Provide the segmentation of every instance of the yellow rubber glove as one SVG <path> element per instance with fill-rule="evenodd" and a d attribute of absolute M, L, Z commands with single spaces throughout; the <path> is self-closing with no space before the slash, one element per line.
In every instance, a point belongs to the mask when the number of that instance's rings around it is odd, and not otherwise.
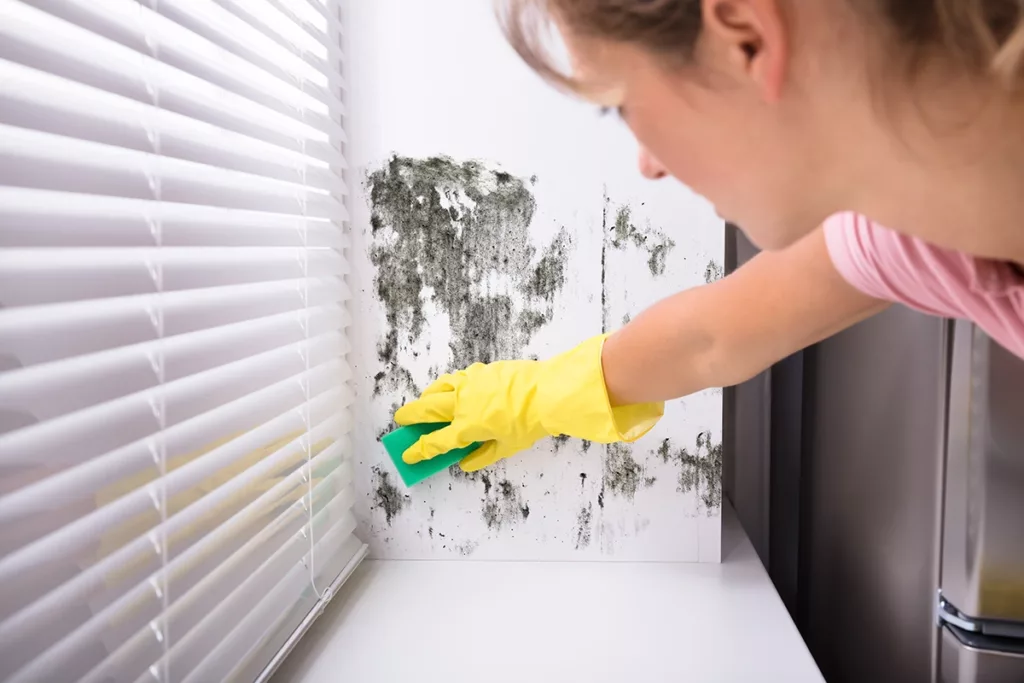
<path fill-rule="evenodd" d="M 464 370 L 441 377 L 425 390 L 420 398 L 400 408 L 394 416 L 400 426 L 428 422 L 450 422 L 448 426 L 424 436 L 402 455 L 405 462 L 412 464 L 476 442 L 487 442 L 460 462 L 463 471 L 475 471 L 527 448 L 545 436 L 566 435 L 602 443 L 636 440 L 649 431 L 663 415 L 663 402 L 611 408 L 603 376 L 601 353 L 606 334 L 591 339 L 565 353 L 545 361 L 515 360 L 473 365 Z"/>

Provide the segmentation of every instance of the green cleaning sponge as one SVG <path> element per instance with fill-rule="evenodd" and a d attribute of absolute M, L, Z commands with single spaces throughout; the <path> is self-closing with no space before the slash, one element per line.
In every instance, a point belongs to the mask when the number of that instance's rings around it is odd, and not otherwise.
<path fill-rule="evenodd" d="M 403 482 L 409 487 L 455 464 L 480 447 L 481 443 L 475 443 L 468 446 L 450 451 L 412 465 L 405 463 L 402 457 L 404 452 L 424 435 L 445 427 L 449 423 L 421 423 L 398 428 L 382 437 L 381 441 L 394 464 Z"/>

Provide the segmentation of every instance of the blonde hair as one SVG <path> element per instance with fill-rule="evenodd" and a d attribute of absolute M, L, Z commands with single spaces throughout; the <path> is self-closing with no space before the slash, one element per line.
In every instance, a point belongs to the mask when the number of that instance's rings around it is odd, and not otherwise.
<path fill-rule="evenodd" d="M 519 55 L 536 71 L 555 84 L 574 91 L 580 87 L 568 73 L 556 67 L 551 56 L 548 37 L 555 16 L 565 28 L 582 37 L 607 39 L 637 45 L 670 59 L 683 62 L 690 60 L 702 27 L 702 0 L 497 0 L 500 18 L 507 38 Z M 905 50 L 911 65 L 937 50 L 953 58 L 973 75 L 990 77 L 1009 90 L 1019 90 L 1024 80 L 1024 0 L 849 0 L 859 8 L 867 7 L 887 23 L 900 49 Z"/>

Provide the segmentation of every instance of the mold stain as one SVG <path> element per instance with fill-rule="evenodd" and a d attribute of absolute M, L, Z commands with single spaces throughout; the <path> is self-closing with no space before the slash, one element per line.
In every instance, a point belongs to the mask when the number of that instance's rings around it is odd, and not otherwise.
<path fill-rule="evenodd" d="M 484 522 L 488 529 L 492 531 L 499 531 L 507 527 L 511 527 L 520 522 L 524 522 L 529 518 L 531 511 L 528 503 L 524 503 L 521 499 L 519 489 L 506 479 L 502 479 L 493 488 L 488 486 L 482 502 L 481 514 Z"/>
<path fill-rule="evenodd" d="M 633 456 L 631 446 L 621 443 L 613 443 L 606 446 L 602 484 L 602 490 L 599 496 L 599 505 L 603 508 L 604 494 L 606 490 L 629 500 L 634 499 L 638 490 L 652 486 L 655 482 L 655 478 L 646 476 L 644 468 L 636 460 Z"/>
<path fill-rule="evenodd" d="M 554 446 L 554 450 L 557 454 L 563 447 L 567 445 L 570 439 L 569 435 L 557 435 L 552 437 L 552 441 Z"/>
<path fill-rule="evenodd" d="M 374 377 L 374 392 L 415 396 L 419 388 L 399 361 L 401 353 L 419 351 L 425 344 L 428 300 L 445 315 L 451 327 L 449 372 L 475 363 L 518 358 L 536 331 L 553 319 L 555 298 L 566 282 L 566 265 L 573 242 L 563 227 L 541 254 L 531 243 L 529 228 L 537 206 L 530 182 L 474 161 L 458 162 L 448 157 L 415 158 L 395 156 L 366 176 L 366 188 L 370 203 L 372 239 L 369 258 L 375 269 L 374 292 L 384 309 L 387 330 L 378 344 L 379 371 Z"/>
<path fill-rule="evenodd" d="M 724 271 L 721 265 L 716 260 L 711 259 L 708 263 L 705 269 L 704 278 L 706 283 L 709 284 L 720 279 L 724 276 Z"/>
<path fill-rule="evenodd" d="M 452 550 L 465 557 L 471 555 L 478 547 L 478 543 L 475 541 L 469 540 L 464 543 L 453 545 Z"/>
<path fill-rule="evenodd" d="M 710 432 L 704 430 L 697 435 L 695 448 L 692 453 L 686 448 L 673 448 L 670 439 L 665 439 L 655 453 L 666 463 L 672 462 L 679 466 L 679 473 L 677 491 L 681 493 L 695 492 L 701 505 L 710 514 L 721 509 L 722 499 L 721 478 L 723 455 L 721 443 L 713 443 Z"/>
<path fill-rule="evenodd" d="M 632 245 L 646 252 L 648 256 L 648 269 L 653 277 L 664 275 L 668 253 L 675 247 L 675 242 L 659 230 L 655 229 L 648 225 L 641 229 L 636 226 L 633 221 L 632 210 L 628 205 L 622 205 L 617 209 L 611 235 L 611 246 L 619 251 L 625 249 L 628 245 Z"/>
<path fill-rule="evenodd" d="M 585 506 L 581 507 L 577 516 L 577 520 L 575 528 L 575 549 L 578 550 L 584 549 L 590 545 L 592 538 L 593 504 L 589 503 Z"/>
<path fill-rule="evenodd" d="M 382 511 L 387 525 L 391 526 L 393 520 L 408 504 L 410 499 L 399 490 L 391 481 L 390 473 L 377 466 L 371 468 L 373 483 L 373 509 L 378 509 Z"/>

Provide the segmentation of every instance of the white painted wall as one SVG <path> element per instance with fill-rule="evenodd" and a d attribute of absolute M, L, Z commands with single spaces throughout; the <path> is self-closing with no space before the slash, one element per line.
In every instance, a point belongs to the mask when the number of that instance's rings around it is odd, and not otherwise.
<path fill-rule="evenodd" d="M 489 3 L 478 0 L 360 0 L 349 3 L 350 148 L 355 263 L 352 278 L 357 299 L 353 351 L 358 395 L 355 438 L 361 531 L 377 558 L 567 559 L 720 561 L 720 508 L 706 509 L 695 492 L 678 492 L 679 466 L 654 454 L 665 438 L 693 452 L 698 433 L 709 430 L 713 443 L 721 442 L 721 392 L 711 391 L 669 404 L 664 421 L 632 450 L 651 485 L 641 487 L 632 499 L 607 491 L 598 505 L 606 451 L 597 445 L 584 452 L 577 441 L 556 449 L 550 440 L 493 468 L 491 481 L 508 480 L 530 515 L 512 514 L 500 528 L 488 528 L 481 513 L 484 500 L 495 496 L 483 483 L 442 474 L 408 491 L 401 510 L 388 523 L 375 494 L 379 480 L 370 469 L 388 462 L 376 434 L 390 422 L 390 407 L 402 396 L 372 396 L 374 374 L 379 370 L 376 349 L 384 330 L 383 311 L 373 295 L 374 270 L 367 256 L 369 209 L 361 187 L 367 171 L 380 166 L 393 153 L 408 156 L 448 155 L 456 160 L 482 159 L 520 177 L 538 176 L 533 189 L 539 207 L 530 231 L 540 252 L 563 225 L 573 239 L 567 283 L 556 299 L 556 320 L 536 333 L 523 355 L 549 356 L 601 331 L 601 229 L 605 190 L 613 207 L 627 202 L 634 210 L 634 221 L 665 231 L 675 243 L 662 276 L 653 278 L 647 267 L 647 254 L 633 247 L 608 252 L 606 285 L 612 326 L 666 295 L 704 282 L 708 261 L 723 261 L 723 227 L 708 204 L 672 180 L 653 183 L 640 177 L 635 164 L 636 146 L 624 125 L 554 91 L 520 63 L 500 34 Z M 446 323 L 440 316 L 430 322 L 431 351 L 402 357 L 420 387 L 429 383 L 431 366 L 447 366 Z M 591 510 L 591 542 L 582 543 L 579 522 L 582 509 Z"/>

